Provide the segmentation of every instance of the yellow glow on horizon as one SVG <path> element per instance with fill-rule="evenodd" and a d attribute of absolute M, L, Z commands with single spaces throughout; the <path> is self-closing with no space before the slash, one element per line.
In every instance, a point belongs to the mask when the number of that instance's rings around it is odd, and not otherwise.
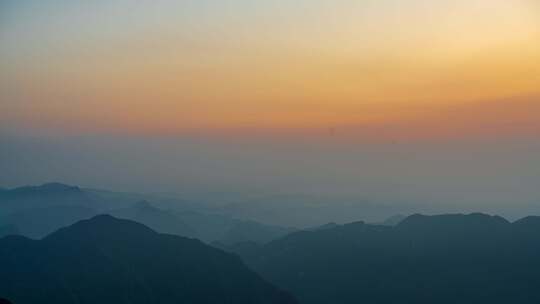
<path fill-rule="evenodd" d="M 194 129 L 210 130 L 247 128 L 260 129 L 329 128 L 342 125 L 381 126 L 423 121 L 422 128 L 437 124 L 436 120 L 452 120 L 451 107 L 468 108 L 472 113 L 466 114 L 484 122 L 489 121 L 490 104 L 506 100 L 508 108 L 513 108 L 512 100 L 527 99 L 528 108 L 540 102 L 540 9 L 533 1 L 513 0 L 442 1 L 435 3 L 384 0 L 380 2 L 321 1 L 296 6 L 260 9 L 258 18 L 232 10 L 230 15 L 217 15 L 218 20 L 190 23 L 187 31 L 180 20 L 159 21 L 157 25 L 110 39 L 72 41 L 67 38 L 35 55 L 11 55 L 13 60 L 4 60 L 0 79 L 4 88 L 3 99 L 8 100 L 2 115 L 21 124 L 46 125 L 62 122 L 66 125 L 79 125 L 81 129 L 101 128 L 124 129 L 134 132 L 181 132 Z M 532 113 L 526 109 L 505 112 L 513 121 L 530 120 Z M 474 122 L 467 127 L 475 129 Z"/>

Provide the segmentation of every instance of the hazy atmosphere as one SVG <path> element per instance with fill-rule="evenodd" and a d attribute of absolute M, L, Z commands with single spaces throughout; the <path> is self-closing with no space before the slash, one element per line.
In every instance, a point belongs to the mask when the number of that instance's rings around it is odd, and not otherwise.
<path fill-rule="evenodd" d="M 288 194 L 338 197 L 396 205 L 401 201 L 416 202 L 426 211 L 481 210 L 516 216 L 539 212 L 540 142 L 540 6 L 534 1 L 337 1 L 169 1 L 145 1 L 2 1 L 0 28 L 0 128 L 0 185 L 11 187 L 53 181 L 123 191 L 183 193 L 188 192 L 230 192 L 253 195 Z"/>
<path fill-rule="evenodd" d="M 375 204 L 390 205 L 402 212 L 422 211 L 429 212 L 485 211 L 513 217 L 539 213 L 540 195 L 538 187 L 540 180 L 540 143 L 534 139 L 506 139 L 502 141 L 405 142 L 383 143 L 344 142 L 330 138 L 303 140 L 284 140 L 273 138 L 245 139 L 195 138 L 156 138 L 103 136 L 69 137 L 6 137 L 2 139 L 0 183 L 7 187 L 56 181 L 67 182 L 88 187 L 136 192 L 161 192 L 193 195 L 208 192 L 230 192 L 228 200 L 244 200 L 249 196 L 261 197 L 272 195 L 306 195 L 300 200 L 324 199 L 342 209 L 342 203 L 370 201 Z M 327 218 L 328 221 L 341 221 L 341 218 Z M 400 204 L 413 204 L 417 207 L 405 206 L 399 208 Z"/>
<path fill-rule="evenodd" d="M 179 303 L 202 304 L 540 304 L 540 40 L 540 0 L 103 0 L 0 0 L 0 304 L 164 304 Z"/>

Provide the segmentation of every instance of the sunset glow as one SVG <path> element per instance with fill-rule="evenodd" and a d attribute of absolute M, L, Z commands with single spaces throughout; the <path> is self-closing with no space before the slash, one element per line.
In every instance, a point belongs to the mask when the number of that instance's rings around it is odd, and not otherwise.
<path fill-rule="evenodd" d="M 508 134 L 514 137 L 540 133 L 540 7 L 535 0 L 411 1 L 386 0 L 380 1 L 162 1 L 97 1 L 98 5 L 75 1 L 46 6 L 39 1 L 4 4 L 0 28 L 1 127 L 7 128 L 62 130 L 69 132 L 122 132 L 140 134 L 181 134 L 197 132 L 216 134 L 294 133 L 307 134 L 330 129 L 371 138 L 462 137 L 470 135 Z"/>

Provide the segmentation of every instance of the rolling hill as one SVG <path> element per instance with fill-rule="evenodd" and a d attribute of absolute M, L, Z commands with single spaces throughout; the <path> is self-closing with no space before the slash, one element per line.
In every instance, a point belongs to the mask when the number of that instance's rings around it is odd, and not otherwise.
<path fill-rule="evenodd" d="M 127 220 L 122 220 L 106 215 L 100 215 L 59 230 L 41 240 L 33 240 L 19 236 L 10 236 L 0 239 L 0 295 L 18 304 L 33 303 L 191 303 L 231 303 L 291 304 L 296 303 L 293 297 L 263 280 L 257 274 L 250 270 L 235 256 L 209 246 L 197 240 L 157 233 L 142 224 Z"/>

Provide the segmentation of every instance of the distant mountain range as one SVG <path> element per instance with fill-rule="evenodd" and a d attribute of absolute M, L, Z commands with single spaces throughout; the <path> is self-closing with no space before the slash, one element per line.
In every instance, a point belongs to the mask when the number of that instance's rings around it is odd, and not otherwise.
<path fill-rule="evenodd" d="M 304 304 L 397 303 L 540 303 L 540 217 L 530 217 L 511 223 L 500 217 L 481 214 L 426 216 L 417 214 L 407 217 L 395 226 L 371 225 L 360 222 L 293 233 L 264 245 L 245 243 L 229 246 L 228 250 L 235 252 L 243 257 L 244 261 L 264 277 L 280 287 L 290 291 Z"/>
<path fill-rule="evenodd" d="M 41 240 L 31 240 L 21 236 L 10 236 L 0 239 L 0 295 L 18 304 L 43 303 L 111 303 L 118 304 L 149 303 L 254 304 L 292 304 L 297 303 L 292 296 L 268 283 L 246 267 L 237 257 L 206 245 L 197 240 L 157 233 L 145 226 L 132 221 L 122 220 L 106 215 L 100 215 L 59 230 Z"/>
<path fill-rule="evenodd" d="M 290 291 L 302 304 L 403 303 L 491 303 L 540 303 L 540 217 L 527 217 L 512 223 L 501 217 L 477 213 L 430 216 L 416 214 L 406 217 L 399 214 L 377 224 L 354 222 L 342 225 L 333 222 L 301 230 L 264 224 L 246 219 L 237 219 L 212 210 L 208 205 L 198 209 L 195 203 L 153 196 L 88 189 L 54 183 L 45 185 L 0 190 L 0 295 L 18 303 L 296 303 L 292 296 L 280 290 Z M 40 240 L 31 240 L 17 234 L 38 238 L 63 226 L 67 226 Z M 197 238 L 214 246 L 209 246 L 197 240 L 179 236 Z"/>
<path fill-rule="evenodd" d="M 88 189 L 57 183 L 49 183 L 38 186 L 27 186 L 11 189 L 0 189 L 0 235 L 19 234 L 29 237 L 38 239 L 60 228 L 99 214 L 110 214 L 120 218 L 129 219 L 142 223 L 159 232 L 198 238 L 206 242 L 218 241 L 225 244 L 247 241 L 253 241 L 259 243 L 264 243 L 296 230 L 292 228 L 263 224 L 252 220 L 240 219 L 220 214 L 203 204 L 197 206 L 196 202 L 152 195 L 116 192 L 92 189 Z M 168 208 L 158 208 L 157 203 Z"/>
<path fill-rule="evenodd" d="M 104 208 L 105 202 L 98 197 L 75 186 L 70 186 L 58 183 L 50 183 L 39 186 L 28 186 L 17 188 L 0 190 L 0 223 L 16 227 L 17 232 L 28 237 L 39 238 L 54 231 L 59 228 L 73 223 L 78 220 L 90 217 L 98 213 L 98 210 Z"/>

